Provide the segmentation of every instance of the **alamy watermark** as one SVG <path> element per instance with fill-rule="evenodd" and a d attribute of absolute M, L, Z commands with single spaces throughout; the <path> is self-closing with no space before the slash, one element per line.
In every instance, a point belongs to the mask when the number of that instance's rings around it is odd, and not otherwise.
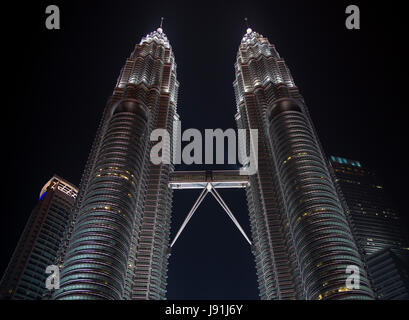
<path fill-rule="evenodd" d="M 358 266 L 354 265 L 348 265 L 345 271 L 345 273 L 350 275 L 346 278 L 345 287 L 350 290 L 360 290 L 360 270 Z M 50 274 L 46 279 L 45 283 L 45 287 L 49 290 L 58 289 L 60 288 L 60 271 L 58 265 L 48 265 L 45 271 L 46 274 Z"/>
<path fill-rule="evenodd" d="M 56 265 L 48 265 L 45 271 L 46 274 L 52 274 L 47 277 L 45 282 L 45 286 L 48 290 L 59 289 L 60 287 L 60 271 L 58 266 Z"/>
<path fill-rule="evenodd" d="M 197 129 L 192 128 L 185 130 L 182 135 L 181 126 L 181 122 L 178 120 L 173 123 L 174 133 L 171 135 L 167 129 L 157 129 L 153 130 L 150 136 L 150 141 L 157 142 L 151 149 L 150 154 L 150 159 L 153 164 L 195 164 L 214 164 L 214 156 L 216 159 L 216 164 L 225 164 L 225 142 L 227 138 L 227 163 L 232 164 L 241 163 L 240 175 L 252 175 L 256 173 L 258 168 L 258 129 L 238 129 L 237 132 L 233 129 L 227 129 L 224 131 L 221 129 L 205 129 L 204 140 L 201 132 Z M 182 141 L 189 143 L 182 148 Z M 203 140 L 205 153 L 203 163 Z M 214 141 L 215 143 L 215 155 L 214 152 Z"/>
<path fill-rule="evenodd" d="M 359 290 L 360 288 L 360 270 L 358 266 L 354 265 L 348 265 L 345 272 L 350 275 L 347 277 L 345 286 L 346 286 L 347 289 L 352 290 L 354 289 Z"/>
<path fill-rule="evenodd" d="M 48 14 L 48 15 L 45 21 L 45 25 L 47 29 L 51 30 L 56 29 L 60 29 L 60 11 L 58 6 L 56 5 L 50 5 L 46 7 L 45 13 Z"/>
<path fill-rule="evenodd" d="M 346 7 L 345 13 L 350 15 L 346 18 L 345 25 L 348 30 L 359 29 L 360 29 L 360 11 L 358 6 L 356 5 L 350 5 Z"/>

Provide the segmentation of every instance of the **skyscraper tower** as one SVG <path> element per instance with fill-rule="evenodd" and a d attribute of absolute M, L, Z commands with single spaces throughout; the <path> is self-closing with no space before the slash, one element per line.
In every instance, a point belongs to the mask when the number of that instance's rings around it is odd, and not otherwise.
<path fill-rule="evenodd" d="M 65 228 L 69 220 L 69 216 L 78 191 L 76 187 L 58 176 L 54 175 L 42 188 L 38 202 L 31 214 L 22 234 L 12 257 L 0 283 L 0 299 L 34 300 L 41 299 L 46 289 L 45 285 L 45 281 L 47 277 L 46 270 L 47 267 L 54 264 Z"/>
<path fill-rule="evenodd" d="M 372 299 L 373 295 L 361 257 L 353 237 L 344 211 L 338 196 L 316 133 L 303 98 L 300 94 L 283 59 L 279 55 L 274 46 L 263 36 L 248 28 L 240 44 L 235 67 L 236 78 L 233 84 L 235 91 L 237 107 L 236 121 L 239 128 L 258 129 L 258 173 L 250 177 L 250 185 L 247 189 L 247 194 L 254 250 L 261 299 Z M 359 289 L 347 288 L 346 281 L 349 275 L 345 270 L 352 265 L 359 269 L 360 283 Z"/>
<path fill-rule="evenodd" d="M 110 99 L 107 104 L 83 175 L 71 225 L 66 232 L 66 239 L 60 253 L 60 262 L 62 266 L 60 288 L 54 295 L 54 299 L 164 299 L 165 293 L 172 194 L 168 184 L 169 176 L 174 167 L 169 164 L 154 165 L 149 161 L 150 149 L 150 134 L 153 129 L 160 128 L 167 129 L 172 135 L 173 129 L 173 120 L 178 117 L 176 111 L 177 94 L 179 85 L 176 79 L 176 66 L 172 49 L 162 27 L 143 38 L 126 61 Z"/>
<path fill-rule="evenodd" d="M 333 171 L 340 196 L 343 200 L 356 242 L 366 263 L 373 289 L 379 299 L 409 299 L 409 242 L 403 228 L 402 220 L 376 174 L 358 161 L 332 155 L 329 160 L 331 170 Z"/>

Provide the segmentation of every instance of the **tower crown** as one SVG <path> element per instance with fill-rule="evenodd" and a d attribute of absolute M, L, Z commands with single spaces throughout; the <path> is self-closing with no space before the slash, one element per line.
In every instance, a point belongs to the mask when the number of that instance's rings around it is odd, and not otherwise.
<path fill-rule="evenodd" d="M 268 42 L 267 38 L 263 37 L 264 36 L 251 29 L 252 28 L 247 28 L 246 32 L 243 37 L 241 41 L 241 45 L 247 46 L 248 45 L 252 45 L 258 42 L 262 44 L 263 43 L 268 43 Z"/>
<path fill-rule="evenodd" d="M 170 48 L 169 40 L 168 39 L 166 35 L 163 31 L 163 18 L 162 16 L 160 26 L 154 31 L 148 34 L 144 37 L 142 39 L 140 43 L 140 44 L 147 43 L 154 41 L 165 46 L 166 48 Z"/>
<path fill-rule="evenodd" d="M 245 20 L 246 26 L 247 27 L 246 32 L 242 39 L 241 43 L 245 45 L 248 44 L 254 44 L 256 38 L 260 37 L 262 38 L 263 36 L 252 30 L 253 29 L 249 26 L 247 17 L 243 20 Z"/>
<path fill-rule="evenodd" d="M 164 45 L 166 48 L 170 48 L 169 40 L 168 39 L 162 28 L 158 28 L 158 29 L 148 34 L 144 37 L 142 39 L 140 43 L 140 44 L 147 43 L 154 41 L 157 43 Z"/>

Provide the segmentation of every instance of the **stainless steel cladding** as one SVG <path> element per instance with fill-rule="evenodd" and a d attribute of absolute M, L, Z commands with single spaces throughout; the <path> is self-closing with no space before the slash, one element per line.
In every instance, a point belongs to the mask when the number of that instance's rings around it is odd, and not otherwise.
<path fill-rule="evenodd" d="M 251 180 L 247 193 L 254 244 L 254 251 L 258 273 L 261 299 L 372 299 L 373 295 L 364 266 L 330 174 L 318 139 L 303 99 L 299 92 L 283 59 L 265 37 L 249 29 L 241 42 L 235 67 L 236 77 L 234 84 L 237 106 L 236 119 L 239 127 L 258 129 L 262 138 L 259 147 L 259 171 Z M 353 287 L 347 285 L 347 280 L 350 275 L 347 271 L 350 266 L 355 266 L 359 272 L 359 286 Z"/>
<path fill-rule="evenodd" d="M 172 189 L 168 187 L 169 177 L 173 170 L 173 165 L 168 164 L 154 165 L 150 162 L 150 134 L 154 128 L 163 128 L 173 132 L 173 120 L 178 117 L 176 110 L 177 93 L 179 84 L 176 79 L 176 67 L 173 54 L 167 38 L 161 28 L 144 37 L 126 61 L 118 79 L 117 84 L 104 112 L 83 176 L 72 219 L 65 233 L 65 245 L 61 247 L 59 262 L 62 266 L 60 288 L 53 295 L 53 299 L 164 299 L 166 292 L 166 279 L 172 197 Z"/>

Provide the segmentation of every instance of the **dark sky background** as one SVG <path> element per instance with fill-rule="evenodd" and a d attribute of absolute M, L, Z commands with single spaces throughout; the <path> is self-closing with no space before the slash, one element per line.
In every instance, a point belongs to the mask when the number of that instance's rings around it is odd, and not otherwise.
<path fill-rule="evenodd" d="M 358 160 L 378 173 L 401 215 L 407 217 L 408 174 L 406 152 L 408 145 L 407 74 L 407 18 L 399 2 L 391 1 L 381 3 L 352 1 L 361 8 L 361 30 L 350 31 L 345 28 L 345 9 L 349 1 L 222 1 L 215 2 L 139 1 L 36 1 L 30 4 L 20 2 L 2 11 L 2 126 L 2 198 L 0 275 L 4 271 L 43 184 L 55 173 L 78 185 L 105 104 L 113 89 L 122 66 L 140 38 L 158 27 L 161 16 L 165 17 L 164 28 L 173 48 L 178 66 L 177 72 L 180 85 L 178 108 L 183 128 L 235 128 L 234 116 L 236 108 L 232 86 L 236 53 L 245 29 L 243 18 L 248 17 L 252 29 L 267 36 L 287 62 L 295 81 L 306 101 L 326 153 Z M 168 299 L 258 299 L 254 260 L 247 243 L 214 199 L 208 196 L 176 243 L 169 259 Z M 177 230 L 199 194 L 195 191 L 175 191 L 174 196 L 172 234 Z M 244 190 L 223 190 L 221 194 L 249 235 L 249 225 Z M 44 23 L 48 4 L 57 4 L 61 12 L 61 30 L 46 30 Z M 194 169 L 186 166 L 177 169 Z"/>

